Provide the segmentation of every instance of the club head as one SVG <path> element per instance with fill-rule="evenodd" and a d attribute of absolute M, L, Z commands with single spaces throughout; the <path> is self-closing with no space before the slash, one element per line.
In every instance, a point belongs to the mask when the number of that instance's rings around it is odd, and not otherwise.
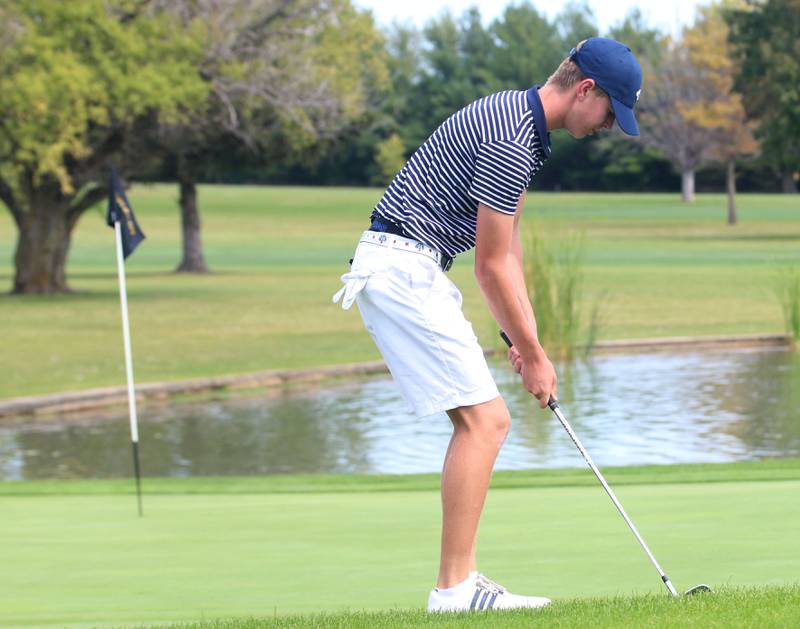
<path fill-rule="evenodd" d="M 705 584 L 700 584 L 691 588 L 684 592 L 684 596 L 689 596 L 694 595 L 698 593 L 708 592 L 712 592 L 711 588 Z"/>

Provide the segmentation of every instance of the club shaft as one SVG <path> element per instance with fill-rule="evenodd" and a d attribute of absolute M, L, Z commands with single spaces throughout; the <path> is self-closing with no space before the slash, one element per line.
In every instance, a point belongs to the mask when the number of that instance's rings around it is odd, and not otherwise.
<path fill-rule="evenodd" d="M 661 577 L 662 581 L 673 596 L 678 596 L 678 593 L 652 553 L 613 491 L 585 449 L 555 401 L 551 400 L 549 406 L 560 422 L 614 504 Z"/>
<path fill-rule="evenodd" d="M 659 564 L 611 488 L 580 441 L 555 400 L 551 398 L 548 402 L 548 405 L 564 428 L 599 481 L 652 563 L 658 572 L 662 581 L 672 596 L 678 596 L 677 591 Z M 509 347 L 513 346 L 511 339 L 501 330 L 500 335 Z"/>

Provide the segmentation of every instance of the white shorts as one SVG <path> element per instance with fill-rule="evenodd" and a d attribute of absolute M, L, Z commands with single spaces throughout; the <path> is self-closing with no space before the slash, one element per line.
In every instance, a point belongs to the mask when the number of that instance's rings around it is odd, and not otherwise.
<path fill-rule="evenodd" d="M 461 309 L 462 297 L 458 289 L 442 271 L 437 263 L 438 253 L 411 239 L 368 231 L 363 234 L 356 250 L 350 273 L 341 276 L 344 286 L 334 297 L 334 303 L 343 297 L 342 307 L 347 309 L 356 301 L 366 327 L 373 338 L 402 394 L 414 413 L 422 417 L 458 407 L 478 404 L 497 398 L 499 393 L 471 324 L 465 319 Z"/>

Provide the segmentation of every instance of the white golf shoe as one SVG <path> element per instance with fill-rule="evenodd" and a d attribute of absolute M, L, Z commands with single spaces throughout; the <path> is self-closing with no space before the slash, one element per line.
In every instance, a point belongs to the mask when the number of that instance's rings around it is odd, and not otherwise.
<path fill-rule="evenodd" d="M 467 580 L 456 586 L 445 590 L 435 589 L 429 594 L 427 612 L 459 612 L 532 608 L 542 608 L 552 603 L 549 598 L 516 595 L 509 592 L 503 587 L 480 574 L 473 573 Z"/>

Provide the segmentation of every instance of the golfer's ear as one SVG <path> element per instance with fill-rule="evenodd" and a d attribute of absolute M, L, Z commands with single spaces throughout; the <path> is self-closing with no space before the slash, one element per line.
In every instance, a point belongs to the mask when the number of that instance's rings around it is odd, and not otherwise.
<path fill-rule="evenodd" d="M 577 84 L 576 95 L 579 100 L 585 99 L 589 93 L 593 90 L 596 84 L 594 80 L 589 78 L 585 78 Z"/>

